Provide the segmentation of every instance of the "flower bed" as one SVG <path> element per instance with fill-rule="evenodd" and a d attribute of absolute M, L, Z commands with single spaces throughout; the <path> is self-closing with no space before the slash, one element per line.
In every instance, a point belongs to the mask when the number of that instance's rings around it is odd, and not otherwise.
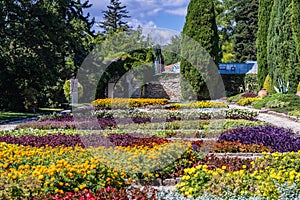
<path fill-rule="evenodd" d="M 176 103 L 172 104 L 167 108 L 174 108 L 179 109 L 186 108 L 184 109 L 191 108 L 228 108 L 228 105 L 224 103 L 216 102 L 210 102 L 196 101 L 198 102 L 183 103 Z"/>
<path fill-rule="evenodd" d="M 168 101 L 167 99 L 158 99 L 152 98 L 154 99 L 148 98 L 115 98 L 111 99 L 107 98 L 108 99 L 98 99 L 93 101 L 92 104 L 95 107 L 99 107 L 112 108 L 110 107 L 117 108 L 121 108 L 140 107 L 145 107 L 151 105 L 165 105 L 169 102 Z"/>
<path fill-rule="evenodd" d="M 270 147 L 274 150 L 279 152 L 283 152 L 296 151 L 300 150 L 300 137 L 295 135 L 292 130 L 290 130 L 278 127 L 270 126 L 260 126 L 256 127 L 247 127 L 239 128 L 225 132 L 220 135 L 219 140 L 234 141 L 240 141 L 244 144 L 261 144 Z"/>
<path fill-rule="evenodd" d="M 226 165 L 211 170 L 207 165 L 200 165 L 184 170 L 184 175 L 180 184 L 177 185 L 179 191 L 184 195 L 188 197 L 196 197 L 204 195 L 204 193 L 208 193 L 220 198 L 231 195 L 234 196 L 242 195 L 246 198 L 257 196 L 262 199 L 278 199 L 282 196 L 286 195 L 282 189 L 287 186 L 295 189 L 288 196 L 296 196 L 294 194 L 299 195 L 300 181 L 299 165 L 297 164 L 300 159 L 300 152 L 296 153 L 290 153 L 282 154 L 276 153 L 270 154 L 264 154 L 264 157 L 251 162 L 252 166 L 242 165 L 242 169 L 236 171 L 228 169 Z"/>
<path fill-rule="evenodd" d="M 258 98 L 254 97 L 255 98 L 251 97 L 247 97 L 249 98 L 243 98 L 238 101 L 237 104 L 243 106 L 248 105 L 256 101 L 258 101 L 262 100 L 262 98 Z"/>

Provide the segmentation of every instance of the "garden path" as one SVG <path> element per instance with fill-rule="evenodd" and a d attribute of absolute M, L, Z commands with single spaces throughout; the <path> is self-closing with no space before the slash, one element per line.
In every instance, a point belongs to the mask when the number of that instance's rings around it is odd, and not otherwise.
<path fill-rule="evenodd" d="M 20 120 L 11 121 L 6 123 L 7 124 L 1 124 L 0 127 L 0 131 L 5 131 L 12 130 L 18 125 L 22 123 L 26 123 L 25 122 L 38 120 L 38 117 L 31 117 L 33 118 L 28 118 Z"/>
<path fill-rule="evenodd" d="M 233 104 L 228 106 L 231 108 L 246 109 L 248 110 L 255 111 L 259 113 L 257 117 L 258 120 L 270 123 L 276 126 L 279 126 L 284 128 L 291 129 L 296 133 L 300 134 L 300 123 L 299 121 L 297 122 L 287 117 L 280 116 L 270 113 L 266 113 L 256 109 L 240 106 Z"/>

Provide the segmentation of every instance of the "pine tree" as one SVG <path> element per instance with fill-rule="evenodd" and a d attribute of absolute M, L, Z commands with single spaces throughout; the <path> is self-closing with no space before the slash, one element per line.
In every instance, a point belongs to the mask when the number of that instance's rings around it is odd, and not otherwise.
<path fill-rule="evenodd" d="M 258 78 L 259 88 L 262 88 L 265 80 L 268 74 L 267 55 L 267 40 L 269 24 L 271 11 L 272 11 L 272 7 L 274 3 L 274 0 L 259 0 L 258 21 L 258 29 L 256 43 L 257 51 L 258 71 Z"/>
<path fill-rule="evenodd" d="M 234 17 L 236 24 L 233 31 L 234 31 L 233 35 L 234 41 L 234 46 L 233 48 L 236 62 L 244 62 L 248 60 L 256 60 L 256 38 L 258 18 L 258 0 L 238 0 L 234 6 L 236 10 L 234 14 Z"/>
<path fill-rule="evenodd" d="M 110 0 L 110 4 L 107 6 L 107 10 L 102 12 L 104 13 L 104 16 L 103 17 L 104 21 L 100 22 L 100 28 L 104 29 L 103 34 L 107 34 L 111 32 L 116 32 L 117 30 L 121 30 L 125 31 L 129 30 L 130 26 L 129 28 L 128 22 L 124 21 L 125 18 L 130 18 L 130 16 L 126 14 L 130 13 L 126 10 L 126 6 L 122 6 L 120 1 L 118 0 Z"/>
<path fill-rule="evenodd" d="M 181 81 L 182 99 L 190 99 L 191 95 L 199 99 L 206 99 L 210 97 L 206 83 L 205 78 L 212 78 L 205 74 L 206 69 L 204 69 L 207 65 L 211 65 L 209 55 L 215 63 L 219 63 L 220 59 L 219 37 L 218 34 L 215 16 L 215 10 L 213 1 L 209 0 L 191 0 L 189 4 L 187 13 L 186 20 L 183 31 L 182 49 L 181 51 L 182 55 L 181 64 Z M 200 66 L 194 66 L 190 63 L 191 61 L 195 63 Z M 202 67 L 204 70 L 199 71 L 199 67 Z M 197 48 L 197 45 L 201 46 L 202 48 Z M 207 52 L 203 53 L 203 49 Z M 188 39 L 191 38 L 192 40 Z"/>

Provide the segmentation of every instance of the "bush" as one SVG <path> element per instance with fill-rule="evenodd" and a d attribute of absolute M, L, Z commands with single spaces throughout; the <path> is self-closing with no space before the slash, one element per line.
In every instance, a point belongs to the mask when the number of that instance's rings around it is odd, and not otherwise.
<path fill-rule="evenodd" d="M 228 98 L 227 99 L 228 102 L 236 102 L 243 98 L 242 95 L 246 93 L 242 93 L 240 94 L 239 94 L 232 96 Z"/>
<path fill-rule="evenodd" d="M 68 102 L 70 103 L 70 98 L 71 90 L 70 85 L 71 81 L 69 80 L 67 80 L 64 85 L 63 87 L 64 93 L 65 96 Z M 78 81 L 78 98 L 81 98 L 83 95 L 83 87 Z"/>
<path fill-rule="evenodd" d="M 299 92 L 300 90 L 300 81 L 297 88 L 297 92 Z"/>
<path fill-rule="evenodd" d="M 268 94 L 274 94 L 275 92 L 272 81 L 271 77 L 268 75 L 267 76 L 264 82 L 263 87 L 264 88 L 267 90 Z"/>

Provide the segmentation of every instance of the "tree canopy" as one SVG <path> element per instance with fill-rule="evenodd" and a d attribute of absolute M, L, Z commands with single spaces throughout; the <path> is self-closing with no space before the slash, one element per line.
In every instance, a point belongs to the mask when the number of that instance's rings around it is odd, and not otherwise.
<path fill-rule="evenodd" d="M 0 85 L 1 89 L 0 108 L 15 110 L 20 110 L 29 109 L 41 105 L 45 106 L 56 105 L 65 101 L 62 88 L 65 81 L 70 78 L 75 76 L 78 68 L 90 49 L 89 42 L 93 37 L 93 33 L 90 29 L 94 21 L 89 19 L 89 15 L 83 16 L 83 10 L 90 7 L 89 1 L 71 0 L 67 1 L 63 0 L 41 0 L 33 1 L 29 0 L 19 1 L 0 1 L 0 41 L 1 45 L 0 50 L 2 66 L 0 70 Z"/>

